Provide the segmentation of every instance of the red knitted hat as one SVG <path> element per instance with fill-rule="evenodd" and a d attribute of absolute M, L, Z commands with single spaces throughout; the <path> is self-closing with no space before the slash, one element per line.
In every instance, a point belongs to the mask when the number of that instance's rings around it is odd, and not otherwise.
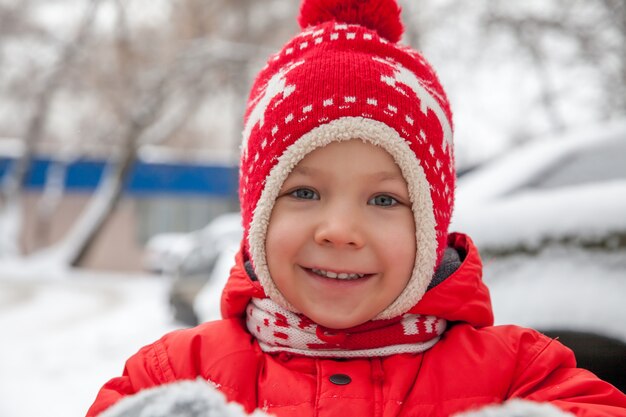
<path fill-rule="evenodd" d="M 418 52 L 397 43 L 402 33 L 400 9 L 395 0 L 303 0 L 299 22 L 304 30 L 271 57 L 254 82 L 246 110 L 240 170 L 240 199 L 244 228 L 244 249 L 268 297 L 289 310 L 296 311 L 279 291 L 270 277 L 265 254 L 265 238 L 272 209 L 283 182 L 294 167 L 310 152 L 329 143 L 357 138 L 384 148 L 399 166 L 407 183 L 416 225 L 417 254 L 412 276 L 405 291 L 376 318 L 390 318 L 405 313 L 421 299 L 443 254 L 453 205 L 455 178 L 451 113 L 445 93 L 430 65 Z"/>

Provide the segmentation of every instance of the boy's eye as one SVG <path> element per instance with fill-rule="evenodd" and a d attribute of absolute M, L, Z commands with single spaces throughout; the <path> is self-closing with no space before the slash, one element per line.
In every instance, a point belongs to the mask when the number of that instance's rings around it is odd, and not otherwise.
<path fill-rule="evenodd" d="M 300 188 L 291 192 L 290 195 L 298 199 L 313 200 L 319 200 L 319 198 L 318 194 L 314 191 L 310 189 L 306 188 Z"/>
<path fill-rule="evenodd" d="M 399 202 L 394 198 L 388 195 L 378 195 L 372 198 L 368 201 L 368 204 L 372 205 L 389 207 L 387 206 L 394 206 L 398 204 Z"/>

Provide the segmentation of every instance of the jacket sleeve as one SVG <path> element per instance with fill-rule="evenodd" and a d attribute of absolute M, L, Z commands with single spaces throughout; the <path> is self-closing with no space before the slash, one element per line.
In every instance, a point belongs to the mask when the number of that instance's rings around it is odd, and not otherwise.
<path fill-rule="evenodd" d="M 127 396 L 133 395 L 142 390 L 164 384 L 176 380 L 168 363 L 167 354 L 160 340 L 152 345 L 145 346 L 127 360 L 122 376 L 114 378 L 107 382 L 100 390 L 94 402 L 88 411 L 86 417 L 93 417 L 97 416 L 102 412 L 123 398 Z"/>
<path fill-rule="evenodd" d="M 519 354 L 515 376 L 508 393 L 507 398 L 520 398 L 536 402 L 548 402 L 561 409 L 580 417 L 592 416 L 597 417 L 626 417 L 626 396 L 612 385 L 598 378 L 590 372 L 576 367 L 575 357 L 572 351 L 557 341 L 548 338 L 534 331 L 527 331 L 521 335 L 519 342 Z"/>

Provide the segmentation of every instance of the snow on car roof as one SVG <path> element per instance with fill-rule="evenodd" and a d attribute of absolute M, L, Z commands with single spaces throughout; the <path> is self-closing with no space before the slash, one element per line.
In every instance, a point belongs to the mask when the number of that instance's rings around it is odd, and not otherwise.
<path fill-rule="evenodd" d="M 547 188 L 533 187 L 532 183 L 565 160 L 567 156 L 604 146 L 612 146 L 616 143 L 626 143 L 626 120 L 606 125 L 602 129 L 596 128 L 548 141 L 534 142 L 494 162 L 467 174 L 458 181 L 456 204 L 451 229 L 468 233 L 480 248 L 510 248 L 522 246 L 531 250 L 546 241 L 570 239 L 583 237 L 588 240 L 600 240 L 613 233 L 626 234 L 626 177 L 585 183 L 580 175 L 581 183 Z M 620 156 L 626 166 L 626 151 Z"/>
<path fill-rule="evenodd" d="M 547 167 L 565 155 L 588 148 L 618 141 L 626 141 L 626 119 L 605 124 L 601 127 L 594 126 L 558 137 L 537 139 L 516 149 L 509 150 L 506 155 L 464 175 L 458 182 L 457 198 L 462 202 L 486 199 L 501 195 L 526 183 L 542 173 Z M 626 164 L 626 155 L 623 156 Z"/>

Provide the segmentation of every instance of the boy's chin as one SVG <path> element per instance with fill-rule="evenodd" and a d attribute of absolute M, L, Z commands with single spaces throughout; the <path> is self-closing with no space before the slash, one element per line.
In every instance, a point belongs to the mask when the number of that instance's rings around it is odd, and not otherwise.
<path fill-rule="evenodd" d="M 325 328 L 335 330 L 343 330 L 355 327 L 370 321 L 375 316 L 369 317 L 370 316 L 364 317 L 338 312 L 330 312 L 330 311 L 323 314 L 312 314 L 309 318 L 319 325 Z"/>
<path fill-rule="evenodd" d="M 349 321 L 347 322 L 325 321 L 321 323 L 316 321 L 317 324 L 327 329 L 335 330 L 339 331 L 348 329 L 356 327 L 366 322 L 360 321 L 351 322 Z"/>

